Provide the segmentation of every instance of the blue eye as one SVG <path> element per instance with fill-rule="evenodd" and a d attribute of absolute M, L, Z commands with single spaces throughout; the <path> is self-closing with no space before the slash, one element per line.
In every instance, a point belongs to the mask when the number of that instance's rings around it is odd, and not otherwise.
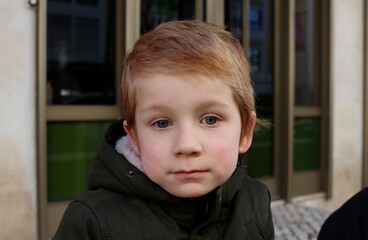
<path fill-rule="evenodd" d="M 155 122 L 155 125 L 159 128 L 167 128 L 169 125 L 169 121 L 167 120 L 159 120 Z"/>
<path fill-rule="evenodd" d="M 214 116 L 207 116 L 209 117 L 205 117 L 204 120 L 205 124 L 209 125 L 213 125 L 217 123 L 218 122 L 218 118 Z"/>

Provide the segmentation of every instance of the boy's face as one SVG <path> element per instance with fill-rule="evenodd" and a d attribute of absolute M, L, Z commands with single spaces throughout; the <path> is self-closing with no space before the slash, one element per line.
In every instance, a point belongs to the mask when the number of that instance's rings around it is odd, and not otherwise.
<path fill-rule="evenodd" d="M 252 137 L 252 132 L 240 140 L 242 125 L 238 108 L 233 98 L 231 89 L 223 82 L 218 79 L 212 79 L 202 76 L 190 76 L 180 77 L 171 75 L 157 74 L 143 80 L 136 93 L 135 130 L 125 123 L 123 124 L 133 144 L 135 150 L 140 156 L 145 173 L 152 180 L 174 196 L 187 198 L 198 197 L 206 194 L 229 179 L 236 167 L 238 154 L 247 151 L 251 143 Z M 256 116 L 252 112 L 250 123 L 253 128 Z"/>

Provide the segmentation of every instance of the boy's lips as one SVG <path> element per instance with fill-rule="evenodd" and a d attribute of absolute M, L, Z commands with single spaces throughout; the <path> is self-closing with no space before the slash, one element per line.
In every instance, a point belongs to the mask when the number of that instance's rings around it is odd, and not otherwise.
<path fill-rule="evenodd" d="M 171 173 L 174 174 L 176 177 L 184 179 L 194 179 L 202 177 L 204 174 L 208 172 L 208 170 L 181 170 Z"/>

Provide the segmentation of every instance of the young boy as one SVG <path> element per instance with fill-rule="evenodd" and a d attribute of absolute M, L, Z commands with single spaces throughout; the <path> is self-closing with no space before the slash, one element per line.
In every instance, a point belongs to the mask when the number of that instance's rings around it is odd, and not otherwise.
<path fill-rule="evenodd" d="M 250 147 L 256 118 L 253 91 L 249 74 L 249 66 L 239 41 L 222 28 L 207 23 L 192 21 L 174 21 L 165 23 L 140 38 L 132 50 L 126 57 L 122 80 L 123 109 L 126 120 L 114 123 L 107 131 L 90 172 L 87 191 L 70 204 L 64 215 L 54 239 L 153 239 L 162 240 L 207 239 L 211 240 L 242 239 L 273 239 L 274 234 L 269 193 L 264 185 L 246 176 L 244 169 L 244 164 L 238 155 L 246 152 Z"/>

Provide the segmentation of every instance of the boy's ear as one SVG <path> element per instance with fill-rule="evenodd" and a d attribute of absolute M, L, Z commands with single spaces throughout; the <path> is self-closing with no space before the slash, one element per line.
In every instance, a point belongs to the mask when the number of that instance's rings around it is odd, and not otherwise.
<path fill-rule="evenodd" d="M 128 136 L 134 150 L 137 155 L 141 154 L 140 153 L 138 142 L 135 129 L 133 127 L 129 126 L 126 120 L 124 120 L 123 125 L 124 129 L 126 132 Z"/>
<path fill-rule="evenodd" d="M 256 121 L 256 114 L 253 110 L 250 115 L 248 123 L 247 130 L 246 134 L 240 140 L 239 149 L 239 153 L 241 154 L 247 152 L 250 147 L 252 142 L 253 134 L 254 129 Z"/>

